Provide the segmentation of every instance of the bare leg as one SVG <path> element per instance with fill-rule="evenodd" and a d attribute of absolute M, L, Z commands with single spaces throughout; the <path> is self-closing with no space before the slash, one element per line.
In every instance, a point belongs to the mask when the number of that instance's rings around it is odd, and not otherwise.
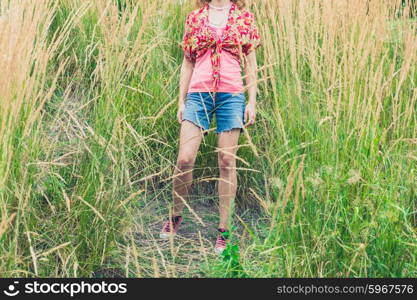
<path fill-rule="evenodd" d="M 240 129 L 232 129 L 232 130 L 220 133 L 219 132 L 218 145 L 218 160 L 220 172 L 219 191 L 218 190 L 219 198 L 219 209 L 220 217 L 219 228 L 229 229 L 229 224 L 230 206 L 235 197 L 237 186 L 236 163 L 236 154 L 238 146 L 238 142 L 240 133 Z"/>
<path fill-rule="evenodd" d="M 190 121 L 185 120 L 181 123 L 179 153 L 176 166 L 174 171 L 173 188 L 172 192 L 174 204 L 172 215 L 173 217 L 181 215 L 184 205 L 182 198 L 186 201 L 192 182 L 192 173 L 197 153 L 203 137 L 201 129 Z"/>

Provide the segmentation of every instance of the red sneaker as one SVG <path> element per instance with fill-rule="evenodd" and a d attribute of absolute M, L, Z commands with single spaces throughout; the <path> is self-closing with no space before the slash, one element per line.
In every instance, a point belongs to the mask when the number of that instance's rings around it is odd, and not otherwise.
<path fill-rule="evenodd" d="M 173 217 L 172 220 L 169 220 L 164 223 L 162 230 L 160 234 L 160 238 L 163 239 L 167 239 L 171 237 L 169 236 L 174 236 L 177 232 L 178 231 L 180 226 L 183 221 L 183 218 L 180 216 L 175 216 L 177 217 Z"/>
<path fill-rule="evenodd" d="M 220 232 L 217 237 L 214 252 L 218 255 L 220 255 L 226 248 L 228 240 L 229 232 L 223 228 L 219 228 L 218 231 Z"/>

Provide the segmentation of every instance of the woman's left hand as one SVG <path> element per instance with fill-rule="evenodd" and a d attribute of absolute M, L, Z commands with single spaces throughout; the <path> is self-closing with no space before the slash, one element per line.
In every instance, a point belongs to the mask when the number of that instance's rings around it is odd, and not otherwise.
<path fill-rule="evenodd" d="M 256 107 L 255 103 L 248 103 L 246 106 L 244 116 L 245 127 L 247 127 L 252 125 L 255 123 L 256 113 Z"/>

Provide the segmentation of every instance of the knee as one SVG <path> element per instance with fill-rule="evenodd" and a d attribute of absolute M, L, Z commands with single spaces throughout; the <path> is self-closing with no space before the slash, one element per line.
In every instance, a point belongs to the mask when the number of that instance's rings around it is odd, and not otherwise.
<path fill-rule="evenodd" d="M 235 170 L 236 161 L 235 157 L 229 154 L 223 153 L 219 153 L 219 167 L 221 171 L 226 172 L 234 172 Z"/>
<path fill-rule="evenodd" d="M 191 168 L 194 166 L 195 159 L 194 156 L 190 154 L 185 153 L 178 156 L 177 165 L 181 170 Z"/>

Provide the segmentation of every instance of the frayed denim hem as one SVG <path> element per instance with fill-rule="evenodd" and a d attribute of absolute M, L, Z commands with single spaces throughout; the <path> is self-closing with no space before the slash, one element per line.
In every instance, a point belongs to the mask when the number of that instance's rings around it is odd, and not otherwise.
<path fill-rule="evenodd" d="M 221 134 L 219 133 L 230 131 L 234 129 L 240 129 L 240 134 L 242 134 L 244 130 L 242 127 L 233 127 L 225 129 L 224 129 L 220 131 L 216 131 L 216 134 Z"/>
<path fill-rule="evenodd" d="M 205 137 L 206 136 L 208 135 L 208 129 L 206 129 L 201 125 L 197 123 L 193 120 L 188 118 L 182 118 L 181 122 L 186 120 L 192 123 L 201 129 L 201 130 Z"/>

